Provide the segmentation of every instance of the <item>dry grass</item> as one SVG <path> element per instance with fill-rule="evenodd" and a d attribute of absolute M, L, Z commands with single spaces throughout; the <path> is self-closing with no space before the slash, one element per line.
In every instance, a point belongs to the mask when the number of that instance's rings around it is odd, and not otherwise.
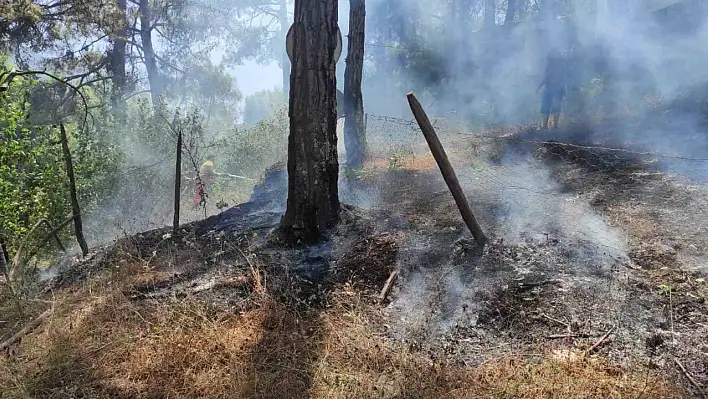
<path fill-rule="evenodd" d="M 80 289 L 58 293 L 56 315 L 37 332 L 25 338 L 12 356 L 0 358 L 0 386 L 5 386 L 1 398 L 41 397 L 46 398 L 90 397 L 151 398 L 300 398 L 304 397 L 325 398 L 617 398 L 679 398 L 681 391 L 649 373 L 623 371 L 609 366 L 601 359 L 584 360 L 570 353 L 559 356 L 551 354 L 538 361 L 512 355 L 474 368 L 452 364 L 442 358 L 434 361 L 424 354 L 411 352 L 381 335 L 386 318 L 381 310 L 365 302 L 356 291 L 347 286 L 332 294 L 331 307 L 322 311 L 300 312 L 264 294 L 255 294 L 253 310 L 235 314 L 216 311 L 194 297 L 174 302 L 131 302 L 122 292 L 131 279 L 114 275 L 93 278 Z M 136 281 L 146 280 L 145 273 L 136 270 Z"/>
<path fill-rule="evenodd" d="M 194 254 L 184 252 L 154 259 L 124 258 L 118 271 L 108 271 L 87 281 L 83 286 L 56 293 L 57 303 L 55 315 L 40 329 L 23 340 L 10 356 L 0 357 L 0 398 L 206 398 L 604 398 L 684 398 L 683 389 L 638 365 L 632 370 L 618 369 L 600 357 L 585 358 L 573 351 L 553 352 L 532 356 L 513 353 L 489 360 L 476 367 L 461 365 L 437 352 L 433 359 L 428 353 L 411 351 L 407 346 L 386 338 L 387 314 L 364 298 L 363 285 L 342 284 L 329 294 L 329 307 L 303 312 L 270 296 L 263 272 L 257 265 L 249 265 L 254 284 L 250 307 L 236 314 L 214 308 L 203 297 L 172 301 L 131 301 L 125 294 L 129 287 L 169 279 L 168 269 L 187 269 Z M 410 174 L 437 173 L 434 159 L 428 155 L 405 159 L 400 169 Z M 456 219 L 456 212 L 434 203 L 422 212 L 448 224 L 444 215 Z M 414 216 L 426 203 L 399 200 L 398 205 Z M 354 260 L 364 262 L 381 256 L 372 256 L 370 246 L 363 246 Z M 387 160 L 372 160 L 366 168 L 388 169 Z M 636 228 L 650 234 L 648 220 L 635 218 Z M 367 281 L 387 277 L 388 270 L 380 276 L 362 275 Z M 395 192 L 397 198 L 415 198 L 419 196 Z M 698 284 L 685 278 L 676 284 Z M 428 180 L 421 178 L 419 183 L 427 188 Z"/>

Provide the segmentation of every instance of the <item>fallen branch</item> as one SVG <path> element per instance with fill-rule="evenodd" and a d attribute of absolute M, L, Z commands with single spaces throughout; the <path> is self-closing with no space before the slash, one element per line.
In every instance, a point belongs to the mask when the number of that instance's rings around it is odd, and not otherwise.
<path fill-rule="evenodd" d="M 592 352 L 605 342 L 605 341 L 615 329 L 614 325 L 612 328 L 611 328 L 596 342 L 587 350 L 584 352 L 583 356 L 587 356 L 588 354 Z"/>
<path fill-rule="evenodd" d="M 131 295 L 130 300 L 158 299 L 175 296 L 179 293 L 193 295 L 205 291 L 221 288 L 236 288 L 251 284 L 253 283 L 253 279 L 246 276 L 240 276 L 232 278 L 216 280 L 200 285 L 192 285 L 189 289 L 183 290 L 172 290 L 156 292 L 138 293 Z"/>
<path fill-rule="evenodd" d="M 244 276 L 237 277 L 219 280 L 211 281 L 211 282 L 193 287 L 189 292 L 192 294 L 194 294 L 213 289 L 224 288 L 235 288 L 250 284 L 253 281 L 250 277 Z"/>
<path fill-rule="evenodd" d="M 49 316 L 53 314 L 54 310 L 54 305 L 44 312 L 21 330 L 15 334 L 7 340 L 0 344 L 0 352 L 6 350 L 16 343 L 20 341 L 24 336 L 30 333 L 42 324 Z"/>
<path fill-rule="evenodd" d="M 537 287 L 541 287 L 547 285 L 553 285 L 558 284 L 561 282 L 558 280 L 542 280 L 544 281 L 534 282 L 527 282 L 529 283 L 524 282 L 518 283 L 518 291 L 520 292 L 529 290 Z"/>
<path fill-rule="evenodd" d="M 398 276 L 398 272 L 399 271 L 395 270 L 391 272 L 391 273 L 383 287 L 379 295 L 379 303 L 383 303 L 387 298 Z"/>
<path fill-rule="evenodd" d="M 677 358 L 673 358 L 674 362 L 679 368 L 686 377 L 701 393 L 705 394 L 704 390 L 703 389 L 703 385 L 697 381 L 696 381 L 694 377 L 690 375 L 686 369 L 680 362 Z"/>

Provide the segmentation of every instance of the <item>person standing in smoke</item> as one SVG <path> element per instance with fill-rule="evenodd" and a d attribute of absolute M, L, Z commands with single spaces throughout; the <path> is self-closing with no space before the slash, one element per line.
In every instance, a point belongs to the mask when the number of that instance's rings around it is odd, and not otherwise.
<path fill-rule="evenodd" d="M 550 116 L 553 115 L 554 122 L 553 127 L 557 128 L 559 122 L 562 102 L 566 95 L 566 72 L 565 63 L 562 57 L 556 52 L 551 52 L 548 57 L 543 80 L 538 87 L 537 92 L 543 87 L 542 104 L 541 110 L 542 118 L 542 129 L 546 130 L 549 129 Z"/>
<path fill-rule="evenodd" d="M 222 175 L 214 171 L 214 155 L 208 155 L 205 161 L 200 168 L 199 173 L 195 181 L 195 187 L 194 208 L 197 209 L 206 203 L 207 194 L 207 190 L 215 176 Z"/>

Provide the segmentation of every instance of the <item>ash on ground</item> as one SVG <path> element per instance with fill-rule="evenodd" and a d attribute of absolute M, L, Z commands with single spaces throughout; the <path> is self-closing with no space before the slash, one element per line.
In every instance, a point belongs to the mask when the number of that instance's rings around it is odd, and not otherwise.
<path fill-rule="evenodd" d="M 69 286 L 105 269 L 118 268 L 127 254 L 155 272 L 149 281 L 134 285 L 125 293 L 135 300 L 179 300 L 186 296 L 200 298 L 222 310 L 237 312 L 248 305 L 248 297 L 263 289 L 304 309 L 327 307 L 332 291 L 354 291 L 373 306 L 382 306 L 385 317 L 379 333 L 414 350 L 427 352 L 432 359 L 475 365 L 502 354 L 539 355 L 550 349 L 593 350 L 620 365 L 640 364 L 660 368 L 682 380 L 672 361 L 677 358 L 699 381 L 708 378 L 708 316 L 704 259 L 708 235 L 702 233 L 708 210 L 699 186 L 682 184 L 652 169 L 642 159 L 617 158 L 616 152 L 583 154 L 573 146 L 574 155 L 553 143 L 514 145 L 490 150 L 486 144 L 470 146 L 462 138 L 445 138 L 445 143 L 473 209 L 491 240 L 481 252 L 466 228 L 433 160 L 427 155 L 414 155 L 408 164 L 369 168 L 368 173 L 342 180 L 342 200 L 355 206 L 344 206 L 342 222 L 325 243 L 307 248 L 284 248 L 272 245 L 268 237 L 284 212 L 287 176 L 282 165 L 272 168 L 254 191 L 251 200 L 204 220 L 180 226 L 180 237 L 172 237 L 169 229 L 159 229 L 121 240 L 84 261 L 72 262 L 53 279 L 55 286 Z M 394 269 L 401 274 L 387 300 L 380 305 L 379 292 Z M 688 217 L 687 206 L 702 216 Z"/>

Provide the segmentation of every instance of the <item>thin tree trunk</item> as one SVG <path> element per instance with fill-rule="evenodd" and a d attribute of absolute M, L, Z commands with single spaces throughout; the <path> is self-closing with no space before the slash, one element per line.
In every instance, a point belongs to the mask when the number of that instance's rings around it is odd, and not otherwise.
<path fill-rule="evenodd" d="M 174 208 L 173 231 L 173 237 L 176 237 L 178 234 L 179 223 L 180 217 L 180 208 L 181 178 L 181 166 L 182 162 L 181 158 L 182 152 L 182 132 L 181 127 L 178 131 L 176 151 L 175 174 L 174 201 Z"/>
<path fill-rule="evenodd" d="M 152 26 L 151 28 L 152 18 L 149 0 L 139 0 L 140 26 L 140 34 L 144 59 L 148 77 L 153 104 L 156 103 L 159 96 L 163 94 L 163 88 L 161 77 L 157 66 L 157 62 L 152 41 Z"/>
<path fill-rule="evenodd" d="M 290 75 L 291 65 L 287 53 L 284 48 L 281 55 L 282 69 L 283 91 L 287 101 L 290 89 Z M 289 24 L 287 10 L 287 0 L 280 0 L 279 14 L 280 26 L 281 29 L 280 34 L 281 38 L 285 41 L 288 30 L 290 26 Z"/>
<path fill-rule="evenodd" d="M 112 106 L 122 121 L 124 117 L 123 99 L 125 94 L 127 78 L 126 77 L 126 57 L 127 35 L 127 21 L 126 17 L 127 7 L 127 0 L 117 0 L 117 4 L 120 16 L 119 27 L 113 40 L 113 48 L 110 55 L 110 66 L 112 75 L 113 89 L 113 93 L 111 97 Z"/>
<path fill-rule="evenodd" d="M 495 0 L 485 0 L 484 23 L 484 27 L 486 30 L 490 30 L 494 28 L 495 24 L 496 16 L 496 7 Z"/>
<path fill-rule="evenodd" d="M 515 17 L 517 12 L 517 0 L 507 0 L 507 8 L 504 23 L 504 28 L 509 29 L 513 26 Z"/>
<path fill-rule="evenodd" d="M 88 247 L 83 234 L 81 214 L 76 191 L 75 177 L 73 170 L 73 165 L 66 132 L 64 125 L 60 123 L 60 131 L 62 151 L 64 157 L 69 185 L 71 203 L 76 237 L 82 252 L 83 256 L 88 255 Z"/>
<path fill-rule="evenodd" d="M 540 7 L 540 14 L 541 20 L 546 21 L 551 20 L 555 15 L 555 0 L 541 0 Z"/>
<path fill-rule="evenodd" d="M 362 82 L 365 34 L 365 0 L 350 0 L 349 32 L 348 39 L 348 51 L 344 79 L 344 113 L 345 117 L 344 130 L 344 141 L 348 167 L 358 168 L 363 165 L 366 152 L 366 136 L 364 125 L 364 118 L 363 99 L 361 87 Z"/>
<path fill-rule="evenodd" d="M 336 66 L 335 51 L 338 43 L 338 0 L 296 0 L 293 28 L 293 44 L 289 104 L 290 132 L 288 146 L 288 190 L 287 209 L 280 226 L 282 237 L 289 241 L 300 241 L 310 243 L 317 241 L 325 230 L 335 226 L 339 219 L 340 204 L 338 194 L 338 171 L 336 123 Z"/>

